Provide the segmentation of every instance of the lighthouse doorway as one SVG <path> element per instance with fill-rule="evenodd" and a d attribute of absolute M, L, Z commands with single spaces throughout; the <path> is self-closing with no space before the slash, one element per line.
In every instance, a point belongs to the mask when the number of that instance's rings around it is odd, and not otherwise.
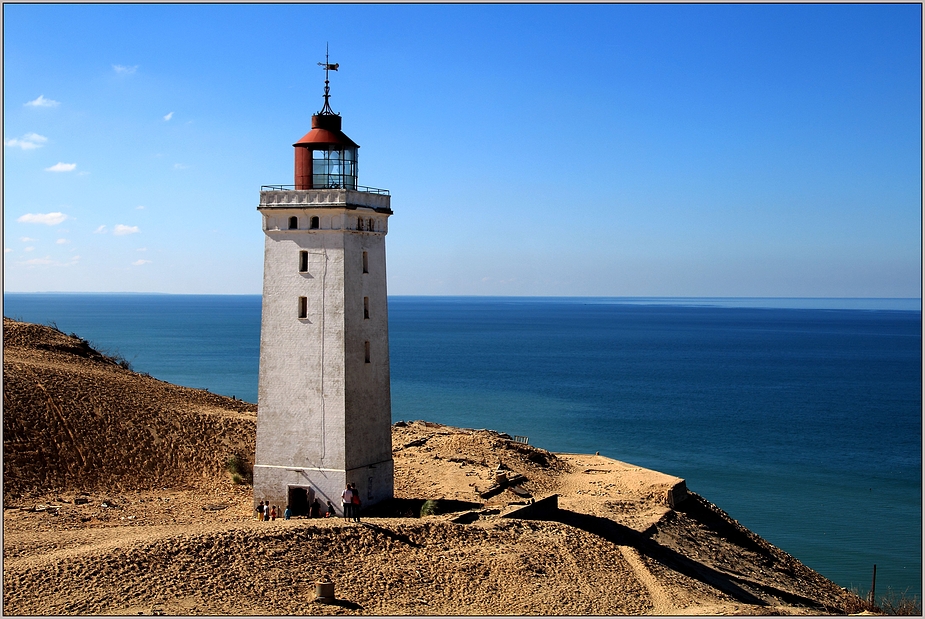
<path fill-rule="evenodd" d="M 311 503 L 314 499 L 314 491 L 312 487 L 294 486 L 289 486 L 288 491 L 288 503 L 293 516 L 299 516 L 308 517 Z"/>

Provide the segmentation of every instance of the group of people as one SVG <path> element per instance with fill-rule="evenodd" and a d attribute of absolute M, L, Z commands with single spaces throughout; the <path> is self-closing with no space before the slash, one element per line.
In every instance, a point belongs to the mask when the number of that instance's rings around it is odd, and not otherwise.
<path fill-rule="evenodd" d="M 355 483 L 348 483 L 342 494 L 343 517 L 348 520 L 352 520 L 355 522 L 360 522 L 360 517 L 359 515 L 361 503 L 358 490 Z"/>
<path fill-rule="evenodd" d="M 278 506 L 271 506 L 269 501 L 261 501 L 255 509 L 256 514 L 255 519 L 259 521 L 267 521 L 276 520 L 278 516 L 288 520 L 292 517 L 292 512 L 291 508 L 288 504 L 283 512 Z M 316 497 L 314 501 L 309 507 L 308 518 L 322 518 L 322 505 Z M 335 508 L 331 501 L 327 501 L 327 508 L 323 516 L 326 518 L 336 516 Z"/>
<path fill-rule="evenodd" d="M 261 501 L 255 509 L 256 515 L 256 520 L 261 521 L 267 521 L 276 520 L 278 516 L 280 516 L 287 520 L 291 518 L 291 511 L 290 506 L 287 505 L 285 511 L 281 511 L 278 506 L 271 506 L 267 500 L 267 502 Z"/>
<path fill-rule="evenodd" d="M 342 511 L 344 519 L 360 522 L 360 511 L 361 505 L 360 494 L 355 483 L 348 483 L 342 493 Z M 292 509 L 288 504 L 283 512 L 278 506 L 270 505 L 269 501 L 261 501 L 255 509 L 257 521 L 274 521 L 279 517 L 289 520 L 292 516 Z M 322 517 L 322 506 L 317 496 L 309 506 L 308 518 L 318 518 Z M 336 515 L 335 508 L 331 501 L 327 501 L 327 508 L 323 517 L 328 518 Z"/>

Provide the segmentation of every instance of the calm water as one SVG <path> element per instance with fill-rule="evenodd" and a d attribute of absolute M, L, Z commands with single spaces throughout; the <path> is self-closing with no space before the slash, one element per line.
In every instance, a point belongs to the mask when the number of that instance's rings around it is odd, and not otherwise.
<path fill-rule="evenodd" d="M 602 454 L 686 478 L 689 487 L 726 510 L 743 524 L 843 586 L 869 590 L 872 565 L 877 563 L 879 593 L 888 587 L 922 597 L 922 514 L 921 317 L 919 300 L 641 299 L 543 299 L 392 297 L 389 305 L 393 420 L 425 419 L 464 427 L 487 428 L 529 436 L 531 444 L 553 450 Z M 259 346 L 260 296 L 21 294 L 4 294 L 4 315 L 38 323 L 53 323 L 131 361 L 135 369 L 168 381 L 256 401 Z"/>

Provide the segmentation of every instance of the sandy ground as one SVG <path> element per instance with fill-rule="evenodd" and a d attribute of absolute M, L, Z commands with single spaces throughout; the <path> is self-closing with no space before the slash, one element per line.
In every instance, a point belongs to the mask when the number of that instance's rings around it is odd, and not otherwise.
<path fill-rule="evenodd" d="M 250 488 L 225 482 L 215 488 L 33 497 L 28 504 L 4 506 L 4 610 L 6 614 L 550 614 L 818 614 L 838 609 L 842 592 L 838 587 L 740 527 L 695 494 L 672 510 L 665 502 L 665 494 L 679 479 L 599 456 L 556 454 L 530 449 L 489 431 L 469 431 L 418 422 L 394 429 L 397 496 L 405 500 L 397 509 L 415 507 L 425 499 L 445 498 L 455 512 L 424 517 L 365 517 L 360 525 L 336 519 L 253 520 Z M 502 517 L 531 500 L 506 490 L 486 500 L 478 495 L 492 485 L 500 463 L 507 477 L 526 476 L 520 487 L 537 500 L 558 493 L 558 512 L 541 520 L 519 520 Z M 331 605 L 314 602 L 315 582 L 326 577 L 335 583 L 337 601 Z M 452 522 L 464 513 L 478 515 L 469 525 Z M 427 436 L 424 445 L 402 447 Z"/>
<path fill-rule="evenodd" d="M 230 453 L 253 459 L 254 406 L 144 377 L 96 357 L 62 333 L 4 322 L 4 383 L 3 613 L 8 615 L 65 614 L 287 615 L 291 614 L 448 615 L 826 614 L 855 607 L 855 598 L 738 524 L 696 493 L 671 508 L 666 496 L 683 480 L 596 455 L 553 454 L 488 430 L 467 430 L 418 421 L 393 425 L 396 501 L 366 510 L 361 524 L 332 519 L 254 520 L 251 487 L 233 484 L 224 464 Z M 518 520 L 513 512 L 555 495 L 558 508 Z M 315 601 L 316 581 L 332 580 L 337 598 L 329 603 Z M 438 514 L 418 517 L 424 500 L 438 500 Z M 516 483 L 487 494 L 500 475 Z"/>

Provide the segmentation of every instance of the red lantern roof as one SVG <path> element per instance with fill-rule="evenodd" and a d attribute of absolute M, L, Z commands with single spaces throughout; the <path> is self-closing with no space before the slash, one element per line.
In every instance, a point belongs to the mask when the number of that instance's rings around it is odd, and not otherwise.
<path fill-rule="evenodd" d="M 292 146 L 335 146 L 355 148 L 360 147 L 341 131 L 341 116 L 334 114 L 318 114 L 312 116 L 312 130 L 306 134 Z"/>

